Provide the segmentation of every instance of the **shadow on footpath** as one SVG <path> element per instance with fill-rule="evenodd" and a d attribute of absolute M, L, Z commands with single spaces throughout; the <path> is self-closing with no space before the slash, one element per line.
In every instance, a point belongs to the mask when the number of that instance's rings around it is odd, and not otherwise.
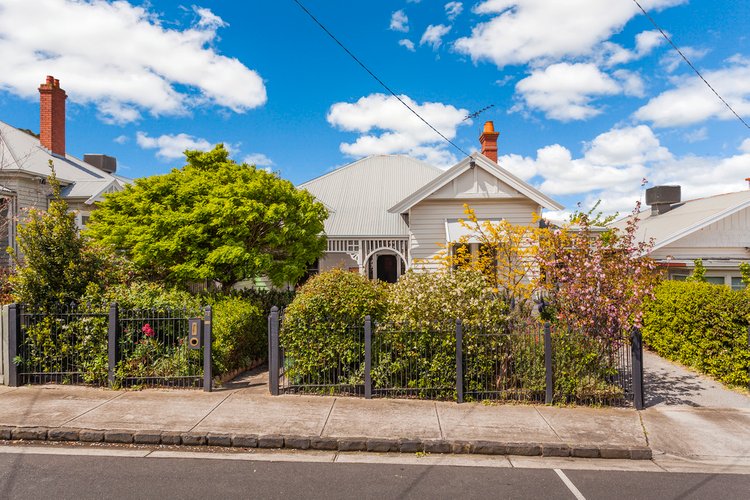
<path fill-rule="evenodd" d="M 694 400 L 704 388 L 700 384 L 695 382 L 695 377 L 691 375 L 677 376 L 673 374 L 668 374 L 658 369 L 654 371 L 645 371 L 644 376 L 645 407 L 651 407 L 659 404 L 672 405 L 685 405 L 695 407 L 701 407 Z"/>
<path fill-rule="evenodd" d="M 216 387 L 214 391 L 226 391 L 244 389 L 248 392 L 260 394 L 268 394 L 268 367 L 266 363 L 251 370 L 242 373 L 233 379 L 225 383 L 220 387 Z"/>

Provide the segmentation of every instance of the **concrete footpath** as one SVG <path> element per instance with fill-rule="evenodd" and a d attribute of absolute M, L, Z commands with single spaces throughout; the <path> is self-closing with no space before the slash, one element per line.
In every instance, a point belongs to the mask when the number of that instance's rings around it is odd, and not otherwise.
<path fill-rule="evenodd" d="M 656 459 L 665 464 L 725 464 L 734 471 L 750 471 L 750 408 L 721 409 L 682 407 L 654 407 L 639 413 L 632 409 L 511 405 L 458 404 L 442 402 L 283 395 L 275 398 L 253 388 L 228 388 L 209 393 L 185 390 L 112 391 L 105 389 L 49 385 L 14 388 L 0 387 L 0 440 L 35 440 L 128 443 L 159 445 L 207 445 L 246 448 L 283 448 L 351 451 L 453 453 L 628 459 Z"/>

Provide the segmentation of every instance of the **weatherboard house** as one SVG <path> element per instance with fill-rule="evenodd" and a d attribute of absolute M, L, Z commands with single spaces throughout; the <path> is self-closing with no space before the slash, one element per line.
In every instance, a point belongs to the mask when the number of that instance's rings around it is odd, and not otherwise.
<path fill-rule="evenodd" d="M 104 194 L 122 190 L 128 180 L 115 174 L 116 168 L 116 158 L 98 154 L 84 155 L 83 161 L 66 153 L 65 130 L 65 106 L 66 94 L 55 77 L 49 76 L 40 86 L 40 135 L 24 129 L 18 129 L 0 120 L 0 220 L 0 246 L 16 248 L 17 225 L 22 222 L 24 209 L 33 208 L 47 210 L 51 189 L 47 181 L 51 173 L 49 165 L 51 160 L 62 187 L 62 196 L 67 200 L 70 209 L 76 213 L 78 225 L 83 228 L 95 203 L 103 199 Z M 0 267 L 6 267 L 12 264 L 7 253 L 3 251 L 0 255 Z"/>
<path fill-rule="evenodd" d="M 471 247 L 479 244 L 458 221 L 464 217 L 464 204 L 471 205 L 480 220 L 498 221 L 504 219 L 514 224 L 531 224 L 534 213 L 541 214 L 543 209 L 560 210 L 563 206 L 497 164 L 497 134 L 491 121 L 486 123 L 480 137 L 481 153 L 473 153 L 445 171 L 410 157 L 401 155 L 377 155 L 364 158 L 300 185 L 327 206 L 330 214 L 324 225 L 328 248 L 313 271 L 323 271 L 338 267 L 362 273 L 372 279 L 394 282 L 408 269 L 416 264 L 432 270 L 438 265 L 434 257 L 447 245 L 466 236 Z"/>
<path fill-rule="evenodd" d="M 681 200 L 681 186 L 657 186 L 646 190 L 646 202 L 652 208 L 641 212 L 636 235 L 637 241 L 654 241 L 650 255 L 664 268 L 669 279 L 684 280 L 694 269 L 694 260 L 701 259 L 706 269 L 706 282 L 730 286 L 734 289 L 744 289 L 739 265 L 750 261 L 750 189 L 685 201 Z M 630 216 L 613 223 L 613 227 L 624 229 Z"/>

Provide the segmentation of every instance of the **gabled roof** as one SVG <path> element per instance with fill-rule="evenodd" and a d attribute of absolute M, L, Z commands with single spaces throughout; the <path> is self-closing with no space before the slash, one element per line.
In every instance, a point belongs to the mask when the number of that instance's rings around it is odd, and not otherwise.
<path fill-rule="evenodd" d="M 45 178 L 50 175 L 49 160 L 53 161 L 57 177 L 64 186 L 63 197 L 90 199 L 111 188 L 119 191 L 123 186 L 123 182 L 114 176 L 82 161 L 70 155 L 64 157 L 52 154 L 40 145 L 39 139 L 6 123 L 0 121 L 0 170 L 4 172 L 15 172 L 24 173 Z"/>
<path fill-rule="evenodd" d="M 483 155 L 475 152 L 458 163 L 389 208 L 389 212 L 396 214 L 406 213 L 411 208 L 452 181 L 471 168 L 473 162 L 475 166 L 483 169 L 531 200 L 548 209 L 560 210 L 565 207 L 490 160 Z"/>
<path fill-rule="evenodd" d="M 636 241 L 648 241 L 654 239 L 654 251 L 702 229 L 741 210 L 750 207 L 750 190 L 718 195 L 686 201 L 676 206 L 666 213 L 652 215 L 651 210 L 642 211 L 639 215 L 640 219 L 636 235 Z M 611 226 L 621 230 L 625 228 L 632 215 L 611 223 Z"/>
<path fill-rule="evenodd" d="M 298 186 L 308 191 L 319 201 L 328 207 L 331 212 L 325 223 L 325 233 L 330 237 L 367 236 L 408 236 L 408 227 L 399 214 L 388 212 L 388 208 L 409 194 L 441 174 L 442 170 L 410 157 L 402 155 L 377 155 L 361 159 Z"/>

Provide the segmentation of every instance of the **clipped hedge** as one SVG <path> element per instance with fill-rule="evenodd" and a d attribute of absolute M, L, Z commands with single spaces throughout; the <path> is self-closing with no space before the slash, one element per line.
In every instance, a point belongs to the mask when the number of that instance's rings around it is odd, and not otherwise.
<path fill-rule="evenodd" d="M 224 374 L 234 370 L 247 368 L 255 359 L 267 357 L 267 327 L 266 316 L 261 305 L 250 299 L 237 296 L 229 296 L 216 299 L 212 305 L 213 315 L 213 333 L 212 356 L 215 374 Z"/>
<path fill-rule="evenodd" d="M 647 302 L 644 316 L 643 337 L 645 344 L 661 356 L 684 364 L 714 377 L 727 384 L 747 386 L 750 382 L 750 348 L 748 344 L 748 326 L 750 322 L 750 291 L 735 291 L 725 286 L 696 282 L 665 281 L 656 288 L 655 299 Z"/>
<path fill-rule="evenodd" d="M 293 301 L 285 310 L 280 336 L 280 342 L 288 363 L 287 375 L 290 379 L 316 385 L 327 385 L 331 383 L 355 385 L 362 383 L 359 363 L 362 358 L 363 334 L 361 327 L 352 329 L 350 325 L 361 325 L 366 315 L 370 315 L 373 321 L 378 321 L 385 315 L 387 304 L 387 290 L 384 284 L 371 281 L 363 276 L 338 269 L 334 269 L 311 277 L 298 291 Z"/>

